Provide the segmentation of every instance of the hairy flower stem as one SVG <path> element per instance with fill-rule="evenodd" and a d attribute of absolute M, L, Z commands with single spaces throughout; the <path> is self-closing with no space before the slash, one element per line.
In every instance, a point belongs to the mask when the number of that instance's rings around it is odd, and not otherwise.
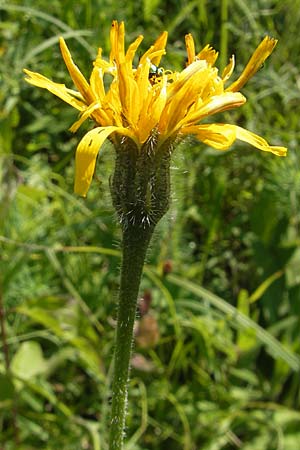
<path fill-rule="evenodd" d="M 114 372 L 112 384 L 112 405 L 109 440 L 109 450 L 122 450 L 123 446 L 128 390 L 129 371 L 133 337 L 133 330 L 136 313 L 138 293 L 144 263 L 147 251 L 155 226 L 168 209 L 170 188 L 169 173 L 170 149 L 166 146 L 157 153 L 152 141 L 147 143 L 139 151 L 130 140 L 123 141 L 116 150 L 116 162 L 115 171 L 111 185 L 112 199 L 122 227 L 122 261 L 117 322 L 114 361 Z"/>
<path fill-rule="evenodd" d="M 122 249 L 123 255 L 121 274 L 118 311 L 116 339 L 114 362 L 114 375 L 112 387 L 112 406 L 110 436 L 110 450 L 121 450 L 122 448 L 125 421 L 127 398 L 127 388 L 133 336 L 133 328 L 136 315 L 136 311 L 138 292 L 146 253 L 152 234 L 152 230 L 148 228 L 142 231 L 135 226 L 129 228 L 124 232 Z"/>

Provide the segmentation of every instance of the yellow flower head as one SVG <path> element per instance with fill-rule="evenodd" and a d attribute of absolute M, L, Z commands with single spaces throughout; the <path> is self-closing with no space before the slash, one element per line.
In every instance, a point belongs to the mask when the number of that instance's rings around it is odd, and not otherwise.
<path fill-rule="evenodd" d="M 269 37 L 265 37 L 253 54 L 239 78 L 225 89 L 225 84 L 233 72 L 234 66 L 234 56 L 220 76 L 214 64 L 219 54 L 208 45 L 196 55 L 194 42 L 190 33 L 186 37 L 186 45 L 188 58 L 187 66 L 180 72 L 172 72 L 159 66 L 165 51 L 167 32 L 163 32 L 154 43 L 139 59 L 135 66 L 134 59 L 143 36 L 138 36 L 125 51 L 125 31 L 123 22 L 113 21 L 110 35 L 111 49 L 109 61 L 102 59 L 102 49 L 99 50 L 88 82 L 73 61 L 64 39 L 60 37 L 60 46 L 63 58 L 77 91 L 68 88 L 64 85 L 56 83 L 37 73 L 25 70 L 27 82 L 31 84 L 48 90 L 81 112 L 80 117 L 71 128 L 74 133 L 87 118 L 92 118 L 98 126 L 86 134 L 79 144 L 76 152 L 75 193 L 85 196 L 89 188 L 95 168 L 96 159 L 101 146 L 108 136 L 117 146 L 117 135 L 126 136 L 135 142 L 137 149 L 141 150 L 145 142 L 154 137 L 157 151 L 166 140 L 173 140 L 179 135 L 192 134 L 206 144 L 220 150 L 227 150 L 236 139 L 249 143 L 255 147 L 282 156 L 286 155 L 287 148 L 271 146 L 262 138 L 236 125 L 217 123 L 201 124 L 202 120 L 214 114 L 243 105 L 246 101 L 245 97 L 238 91 L 260 67 L 273 50 L 277 41 Z M 104 77 L 111 77 L 109 88 L 104 82 Z"/>

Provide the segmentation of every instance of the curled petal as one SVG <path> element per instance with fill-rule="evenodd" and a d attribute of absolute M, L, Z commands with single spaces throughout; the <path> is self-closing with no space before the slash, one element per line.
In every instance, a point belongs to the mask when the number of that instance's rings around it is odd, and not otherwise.
<path fill-rule="evenodd" d="M 185 134 L 193 134 L 201 141 L 210 146 L 219 150 L 227 150 L 234 142 L 237 139 L 247 143 L 263 151 L 270 152 L 278 156 L 286 156 L 287 150 L 285 147 L 275 146 L 270 146 L 266 140 L 259 136 L 241 127 L 235 125 L 218 123 L 219 124 L 209 124 L 194 126 L 189 126 L 182 128 L 181 132 Z"/>
<path fill-rule="evenodd" d="M 277 43 L 277 40 L 266 36 L 263 40 L 259 45 L 251 57 L 240 77 L 226 89 L 227 91 L 236 92 L 240 90 L 247 82 L 260 68 L 268 57 L 272 52 Z"/>
<path fill-rule="evenodd" d="M 76 151 L 75 166 L 75 177 L 74 192 L 84 197 L 85 197 L 89 189 L 93 175 L 95 170 L 95 166 L 98 153 L 106 138 L 111 134 L 115 132 L 128 136 L 134 140 L 134 136 L 126 128 L 111 126 L 106 127 L 99 127 L 95 128 L 89 132 L 83 137 L 78 146 Z"/>
<path fill-rule="evenodd" d="M 270 152 L 278 156 L 286 156 L 287 150 L 287 148 L 279 146 L 270 146 L 266 140 L 259 136 L 241 127 L 237 126 L 235 126 L 236 132 L 236 138 L 242 141 L 246 142 L 259 149 L 263 151 Z"/>
<path fill-rule="evenodd" d="M 241 106 L 246 102 L 246 98 L 242 94 L 238 92 L 234 93 L 229 92 L 225 92 L 225 93 L 218 95 L 210 97 L 207 101 L 202 104 L 197 111 L 193 111 L 184 118 L 179 125 L 181 126 L 189 124 L 193 124 L 211 115 Z"/>
<path fill-rule="evenodd" d="M 226 150 L 233 144 L 236 139 L 236 130 L 234 125 L 224 124 L 205 124 L 202 125 L 186 127 L 181 130 L 184 134 L 194 134 L 197 139 L 198 139 L 207 145 L 219 150 Z"/>

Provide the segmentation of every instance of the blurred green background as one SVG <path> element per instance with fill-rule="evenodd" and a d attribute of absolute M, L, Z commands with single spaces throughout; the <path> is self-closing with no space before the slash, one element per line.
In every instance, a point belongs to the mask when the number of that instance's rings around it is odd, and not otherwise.
<path fill-rule="evenodd" d="M 116 0 L 1 1 L 0 5 L 0 100 L 0 319 L 1 323 L 0 386 L 0 448 L 6 450 L 39 449 L 56 450 L 107 449 L 107 428 L 109 409 L 109 392 L 118 282 L 120 233 L 111 203 L 108 184 L 114 161 L 113 148 L 106 143 L 99 158 L 96 177 L 86 200 L 74 196 L 72 191 L 75 148 L 86 128 L 73 135 L 67 130 L 77 118 L 76 112 L 46 91 L 33 88 L 23 81 L 22 68 L 27 68 L 72 87 L 58 49 L 58 36 L 64 36 L 75 60 L 85 75 L 89 75 L 98 45 L 109 55 L 109 32 L 112 19 L 125 20 L 127 44 L 140 33 L 145 36 L 141 49 L 146 50 L 163 29 L 170 31 L 167 53 L 162 62 L 165 68 L 181 70 L 185 61 L 184 34 L 192 32 L 199 50 L 208 42 L 221 52 L 217 65 L 222 69 L 233 52 L 237 57 L 236 78 L 265 34 L 280 39 L 274 53 L 243 90 L 249 102 L 240 109 L 223 114 L 222 121 L 241 125 L 267 138 L 270 143 L 289 147 L 288 158 L 281 159 L 238 143 L 228 152 L 218 152 L 190 140 L 176 150 L 172 168 L 173 197 L 170 212 L 160 223 L 152 244 L 141 288 L 142 305 L 139 317 L 131 375 L 126 450 L 296 450 L 300 448 L 300 319 L 300 249 L 299 226 L 300 171 L 298 154 L 300 103 L 300 0 L 205 1 L 161 0 L 130 0 L 123 6 Z"/>

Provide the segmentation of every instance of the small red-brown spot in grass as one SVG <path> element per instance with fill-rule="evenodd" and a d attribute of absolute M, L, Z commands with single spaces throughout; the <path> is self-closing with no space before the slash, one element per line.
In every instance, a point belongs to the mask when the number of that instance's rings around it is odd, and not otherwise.
<path fill-rule="evenodd" d="M 151 290 L 147 289 L 145 289 L 145 290 L 142 297 L 139 300 L 139 311 L 141 315 L 142 316 L 143 316 L 148 313 L 152 300 L 152 295 Z"/>

